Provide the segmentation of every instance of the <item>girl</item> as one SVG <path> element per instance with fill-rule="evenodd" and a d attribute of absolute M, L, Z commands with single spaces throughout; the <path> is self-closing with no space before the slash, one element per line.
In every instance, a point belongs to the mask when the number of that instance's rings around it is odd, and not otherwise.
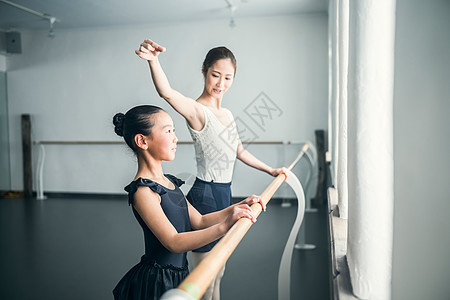
<path fill-rule="evenodd" d="M 159 95 L 164 99 L 179 113 L 186 119 L 189 130 L 194 142 L 197 166 L 197 177 L 186 198 L 201 214 L 205 214 L 226 208 L 231 204 L 231 185 L 232 175 L 236 158 L 250 166 L 274 176 L 283 172 L 283 168 L 273 169 L 249 153 L 243 146 L 239 138 L 233 116 L 229 110 L 222 107 L 223 96 L 232 85 L 236 71 L 236 60 L 232 52 L 224 47 L 213 48 L 207 54 L 202 67 L 204 82 L 203 92 L 196 101 L 183 95 L 171 87 L 158 60 L 158 55 L 167 50 L 150 39 L 146 39 L 135 52 L 140 57 L 148 61 L 153 82 Z M 202 298 L 208 300 L 220 300 L 220 282 L 224 270 L 223 268 Z M 196 266 L 207 254 L 217 241 L 193 251 L 193 261 Z"/>
<path fill-rule="evenodd" d="M 140 299 L 158 299 L 165 291 L 177 287 L 188 274 L 188 268 L 186 256 L 187 251 L 201 247 L 223 236 L 238 219 L 244 217 L 256 221 L 249 206 L 259 201 L 266 210 L 260 197 L 251 196 L 238 204 L 210 214 L 202 215 L 187 201 L 179 188 L 184 182 L 172 175 L 163 173 L 161 162 L 174 160 L 175 155 L 177 138 L 174 132 L 174 126 L 171 117 L 161 108 L 149 105 L 133 107 L 125 115 L 121 113 L 116 114 L 113 119 L 115 131 L 119 136 L 123 136 L 126 143 L 137 155 L 138 169 L 134 180 L 124 188 L 128 193 L 128 198 L 134 214 L 144 232 L 145 252 L 140 262 L 124 275 L 113 291 L 115 299 Z"/>

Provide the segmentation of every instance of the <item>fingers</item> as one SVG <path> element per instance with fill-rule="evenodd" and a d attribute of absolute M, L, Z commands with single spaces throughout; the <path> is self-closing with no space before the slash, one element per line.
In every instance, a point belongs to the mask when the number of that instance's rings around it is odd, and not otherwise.
<path fill-rule="evenodd" d="M 287 171 L 288 173 L 288 169 L 284 167 L 281 168 L 273 169 L 272 173 L 271 171 L 272 176 L 276 177 L 277 176 L 281 174 L 283 174 L 287 177 L 288 176 Z"/>
<path fill-rule="evenodd" d="M 145 39 L 143 43 L 140 44 L 140 50 L 144 52 L 148 51 L 149 52 L 155 52 L 153 51 L 160 52 L 165 52 L 166 50 L 166 48 L 149 39 Z"/>
<path fill-rule="evenodd" d="M 257 198 L 259 199 L 258 203 L 260 203 L 262 207 L 262 211 L 265 212 L 266 210 L 266 205 L 263 201 L 262 198 Z"/>
<path fill-rule="evenodd" d="M 251 220 L 254 224 L 257 220 L 251 207 L 250 206 L 256 203 L 260 204 L 262 208 L 262 211 L 266 211 L 266 206 L 263 200 L 260 196 L 254 195 L 249 196 L 249 197 L 242 201 L 238 204 L 233 205 L 233 210 L 231 217 L 233 224 L 239 219 L 242 218 L 247 218 Z"/>
<path fill-rule="evenodd" d="M 141 58 L 147 60 L 153 60 L 158 56 L 160 52 L 165 52 L 166 48 L 149 39 L 145 39 L 143 43 L 141 43 L 138 50 L 135 50 L 135 53 Z"/>
<path fill-rule="evenodd" d="M 260 203 L 262 207 L 262 211 L 265 212 L 266 210 L 266 205 L 260 196 L 254 195 L 252 195 L 245 200 L 243 202 L 250 206 L 255 203 Z"/>
<path fill-rule="evenodd" d="M 135 54 L 137 54 L 140 58 L 145 59 L 147 59 L 146 54 L 147 53 L 142 52 L 139 50 L 135 50 Z"/>
<path fill-rule="evenodd" d="M 265 212 L 266 210 L 266 205 L 260 196 L 253 195 L 249 197 L 253 197 L 252 198 L 253 203 L 251 204 L 256 203 L 260 203 L 262 207 L 262 211 Z"/>
<path fill-rule="evenodd" d="M 255 216 L 251 208 L 246 204 L 242 204 L 237 206 L 237 210 L 235 213 L 236 220 L 244 217 L 250 219 L 254 224 L 257 220 Z"/>

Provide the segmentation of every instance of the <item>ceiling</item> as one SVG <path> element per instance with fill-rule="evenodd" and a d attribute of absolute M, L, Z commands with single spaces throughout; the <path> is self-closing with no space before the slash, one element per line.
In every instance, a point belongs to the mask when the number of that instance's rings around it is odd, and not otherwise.
<path fill-rule="evenodd" d="M 37 12 L 47 14 L 61 20 L 53 25 L 55 29 L 59 28 L 63 29 L 89 27 L 120 26 L 167 22 L 190 21 L 213 19 L 230 19 L 230 5 L 235 6 L 234 17 L 237 23 L 239 18 L 250 17 L 282 15 L 305 13 L 325 13 L 328 8 L 328 0 L 158 0 L 35 0 L 6 0 Z M 4 31 L 13 30 L 49 30 L 50 21 L 5 3 L 0 1 L 0 30 Z"/>

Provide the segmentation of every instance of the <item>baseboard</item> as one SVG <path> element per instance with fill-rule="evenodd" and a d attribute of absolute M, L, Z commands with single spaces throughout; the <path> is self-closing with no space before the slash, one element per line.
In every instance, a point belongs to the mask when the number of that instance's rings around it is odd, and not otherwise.
<path fill-rule="evenodd" d="M 0 190 L 0 198 L 23 198 L 24 196 L 24 192 L 22 191 L 6 191 L 2 190 L 1 192 Z"/>

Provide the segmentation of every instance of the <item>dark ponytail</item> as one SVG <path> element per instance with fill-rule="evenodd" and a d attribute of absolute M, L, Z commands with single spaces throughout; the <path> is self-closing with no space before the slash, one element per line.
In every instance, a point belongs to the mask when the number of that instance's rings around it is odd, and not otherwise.
<path fill-rule="evenodd" d="M 115 114 L 113 118 L 114 130 L 117 135 L 122 136 L 129 147 L 135 152 L 137 151 L 137 147 L 135 143 L 134 138 L 137 134 L 142 134 L 146 136 L 150 135 L 154 124 L 153 118 L 151 116 L 164 110 L 159 107 L 151 105 L 140 105 L 142 106 L 137 106 L 129 110 L 126 114 L 120 113 Z"/>

